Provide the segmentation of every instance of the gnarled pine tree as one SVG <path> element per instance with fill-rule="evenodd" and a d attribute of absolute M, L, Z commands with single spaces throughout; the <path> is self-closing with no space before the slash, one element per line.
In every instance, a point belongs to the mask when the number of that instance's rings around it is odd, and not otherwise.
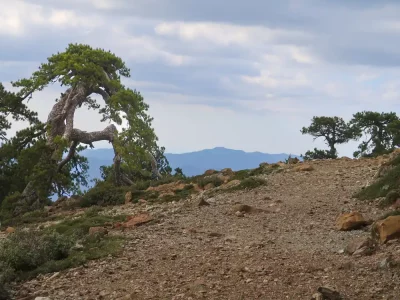
<path fill-rule="evenodd" d="M 38 71 L 34 72 L 31 77 L 14 82 L 12 86 L 21 88 L 17 94 L 17 99 L 30 99 L 33 93 L 44 89 L 50 84 L 57 83 L 66 87 L 66 91 L 56 101 L 49 114 L 45 124 L 46 140 L 42 155 L 35 169 L 35 176 L 26 186 L 22 194 L 17 200 L 17 213 L 21 211 L 21 206 L 29 209 L 43 204 L 43 199 L 50 188 L 52 182 L 71 159 L 75 156 L 77 147 L 82 143 L 93 147 L 93 143 L 99 141 L 109 141 L 113 145 L 115 154 L 114 163 L 115 183 L 119 185 L 133 183 L 130 179 L 121 172 L 121 160 L 128 164 L 143 160 L 152 161 L 153 173 L 160 177 L 156 164 L 151 152 L 156 146 L 157 138 L 151 126 L 152 119 L 147 115 L 148 105 L 144 103 L 140 93 L 125 87 L 121 82 L 121 77 L 130 77 L 130 71 L 122 60 L 111 52 L 100 49 L 94 49 L 87 45 L 77 44 L 70 44 L 64 52 L 55 54 L 48 58 L 48 62 L 41 65 Z M 102 122 L 108 121 L 121 125 L 124 118 L 128 125 L 119 135 L 115 124 L 110 124 L 101 131 L 87 132 L 74 127 L 75 110 L 83 106 L 97 110 L 103 115 Z M 93 98 L 94 95 L 99 95 L 104 101 L 103 107 Z M 63 159 L 63 153 L 67 150 L 68 154 Z"/>

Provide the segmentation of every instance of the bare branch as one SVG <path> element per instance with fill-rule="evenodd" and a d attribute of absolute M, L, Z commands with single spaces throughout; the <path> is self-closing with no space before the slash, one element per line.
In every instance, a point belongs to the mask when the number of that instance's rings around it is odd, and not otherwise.
<path fill-rule="evenodd" d="M 94 142 L 106 140 L 113 143 L 115 131 L 116 133 L 117 131 L 117 127 L 116 129 L 115 125 L 111 124 L 101 131 L 88 132 L 73 128 L 71 135 L 71 140 L 74 141 L 85 144 L 90 145 Z"/>
<path fill-rule="evenodd" d="M 93 91 L 96 93 L 102 96 L 103 100 L 107 103 L 109 101 L 110 97 L 110 95 L 105 91 L 100 88 L 97 88 Z"/>
<path fill-rule="evenodd" d="M 77 148 L 78 143 L 77 141 L 73 141 L 71 144 L 71 146 L 68 154 L 59 164 L 57 168 L 57 172 L 60 172 L 63 167 L 72 159 L 75 154 L 76 146 Z"/>

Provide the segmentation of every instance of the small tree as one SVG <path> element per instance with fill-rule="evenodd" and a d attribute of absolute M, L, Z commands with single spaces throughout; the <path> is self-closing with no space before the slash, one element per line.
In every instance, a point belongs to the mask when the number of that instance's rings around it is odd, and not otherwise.
<path fill-rule="evenodd" d="M 353 119 L 349 122 L 361 132 L 363 132 L 366 138 L 358 147 L 358 151 L 353 152 L 354 157 L 371 156 L 376 156 L 387 153 L 392 151 L 399 142 L 399 136 L 400 129 L 398 116 L 394 112 L 386 113 L 381 113 L 369 111 L 363 111 L 353 115 Z"/>
<path fill-rule="evenodd" d="M 175 173 L 174 174 L 175 177 L 182 178 L 186 178 L 186 176 L 184 174 L 182 169 L 178 167 L 174 169 Z"/>
<path fill-rule="evenodd" d="M 310 150 L 305 153 L 304 155 L 302 154 L 301 153 L 301 158 L 305 159 L 304 160 L 323 159 L 332 159 L 337 158 L 337 156 L 336 154 L 332 156 L 331 152 L 327 150 L 322 150 L 315 148 L 313 149 L 315 150 Z"/>
<path fill-rule="evenodd" d="M 308 134 L 314 137 L 314 140 L 321 137 L 325 139 L 326 144 L 328 145 L 329 149 L 328 151 L 324 150 L 319 150 L 315 148 L 314 151 L 307 151 L 304 157 L 305 159 L 328 158 L 337 158 L 337 152 L 336 145 L 346 143 L 351 140 L 357 138 L 359 135 L 358 129 L 356 127 L 352 127 L 348 124 L 341 118 L 337 117 L 327 117 L 324 116 L 320 117 L 313 117 L 310 127 L 304 127 L 300 130 L 302 134 Z"/>

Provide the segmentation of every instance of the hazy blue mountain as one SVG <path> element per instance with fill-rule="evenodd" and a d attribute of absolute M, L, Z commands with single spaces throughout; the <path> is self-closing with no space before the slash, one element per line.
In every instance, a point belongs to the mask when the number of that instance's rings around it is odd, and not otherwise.
<path fill-rule="evenodd" d="M 272 154 L 257 152 L 245 152 L 241 150 L 234 150 L 221 147 L 216 147 L 216 148 L 181 154 L 175 154 L 167 153 L 165 154 L 173 170 L 174 168 L 180 167 L 185 175 L 192 176 L 201 174 L 210 169 L 220 170 L 224 168 L 230 168 L 235 171 L 244 169 L 257 168 L 261 162 L 273 163 L 279 161 L 283 161 L 288 158 L 289 154 L 282 153 L 278 154 Z M 111 165 L 114 155 L 113 150 L 109 148 L 103 149 L 89 149 L 82 152 L 82 154 L 88 158 L 89 164 L 89 175 L 90 179 L 96 178 L 100 178 L 100 166 L 105 165 Z M 300 156 L 292 155 L 292 157 L 298 157 Z"/>

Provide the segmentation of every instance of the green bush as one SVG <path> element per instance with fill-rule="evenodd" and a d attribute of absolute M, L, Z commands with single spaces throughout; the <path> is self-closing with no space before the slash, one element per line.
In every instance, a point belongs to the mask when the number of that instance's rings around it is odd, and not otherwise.
<path fill-rule="evenodd" d="M 243 180 L 242 180 L 240 184 L 229 189 L 230 190 L 237 190 L 250 189 L 254 189 L 256 188 L 267 184 L 267 181 L 261 178 L 255 177 L 250 177 Z"/>
<path fill-rule="evenodd" d="M 101 208 L 97 207 L 91 207 L 82 215 L 73 219 L 67 219 L 57 224 L 51 226 L 41 231 L 16 231 L 7 238 L 0 241 L 0 284 L 8 282 L 14 279 L 29 279 L 41 273 L 55 272 L 83 264 L 88 260 L 117 254 L 121 249 L 123 238 L 121 237 L 110 236 L 88 235 L 89 228 L 96 226 L 103 226 L 108 222 L 112 222 L 122 221 L 126 219 L 125 215 L 109 216 L 100 214 Z M 77 248 L 73 247 L 77 242 L 83 246 Z"/>
<path fill-rule="evenodd" d="M 14 212 L 17 206 L 17 202 L 21 199 L 21 195 L 18 191 L 12 195 L 7 196 L 1 203 L 1 205 L 0 216 L 1 220 L 6 220 L 11 219 L 15 216 Z"/>
<path fill-rule="evenodd" d="M 235 180 L 244 180 L 246 178 L 250 177 L 252 173 L 252 170 L 242 170 L 235 172 L 235 173 L 232 179 Z M 262 167 L 258 167 L 260 168 L 254 169 L 258 171 L 254 171 L 255 172 L 257 173 L 259 171 L 262 170 Z"/>
<path fill-rule="evenodd" d="M 138 190 L 144 190 L 148 189 L 151 185 L 151 183 L 148 179 L 148 181 L 138 181 L 134 183 L 133 188 L 133 189 Z"/>
<path fill-rule="evenodd" d="M 61 222 L 50 227 L 48 230 L 53 230 L 62 235 L 65 236 L 80 238 L 88 234 L 90 227 L 94 227 L 103 226 L 107 223 L 120 222 L 126 219 L 125 215 L 112 216 L 104 215 L 100 215 L 98 209 L 91 210 L 83 215 L 73 219 L 67 219 Z"/>
<path fill-rule="evenodd" d="M 10 295 L 6 289 L 5 288 L 4 284 L 2 283 L 0 283 L 0 299 L 3 300 L 10 300 L 12 299 Z M 0 268 L 0 277 L 1 275 L 2 270 Z"/>
<path fill-rule="evenodd" d="M 176 196 L 180 199 L 185 199 L 191 195 L 191 194 L 195 192 L 194 187 L 194 185 L 190 184 L 188 184 L 184 186 L 183 189 L 180 189 L 174 190 L 175 196 Z"/>
<path fill-rule="evenodd" d="M 391 168 L 383 177 L 378 179 L 377 181 L 366 187 L 361 190 L 353 196 L 361 200 L 369 200 L 381 197 L 386 197 L 390 191 L 397 190 L 399 186 L 400 180 L 400 156 L 395 157 L 390 163 Z"/>
<path fill-rule="evenodd" d="M 6 283 L 11 281 L 14 280 L 15 276 L 16 276 L 15 271 L 10 265 L 3 261 L 0 261 L 0 287 Z M 0 296 L 0 298 L 1 300 L 2 298 Z M 1 292 L 0 293 L 1 296 Z M 1 290 L 1 287 L 0 289 Z"/>
<path fill-rule="evenodd" d="M 87 207 L 95 205 L 105 206 L 110 205 L 119 205 L 124 203 L 125 199 L 125 194 L 131 188 L 124 186 L 118 187 L 113 184 L 109 182 L 103 181 L 98 181 L 95 186 L 87 191 L 83 196 L 81 207 Z"/>
<path fill-rule="evenodd" d="M 384 207 L 389 206 L 395 203 L 397 199 L 399 199 L 400 198 L 400 194 L 399 190 L 390 190 L 386 195 L 385 200 L 380 205 Z"/>
<path fill-rule="evenodd" d="M 61 235 L 55 232 L 46 233 L 46 234 L 36 231 L 31 231 L 27 232 L 23 231 L 18 231 L 3 241 L 0 245 L 0 261 L 5 265 L 17 272 L 22 271 L 31 271 L 51 260 L 60 260 L 68 256 L 69 250 L 74 243 L 74 240 Z"/>

